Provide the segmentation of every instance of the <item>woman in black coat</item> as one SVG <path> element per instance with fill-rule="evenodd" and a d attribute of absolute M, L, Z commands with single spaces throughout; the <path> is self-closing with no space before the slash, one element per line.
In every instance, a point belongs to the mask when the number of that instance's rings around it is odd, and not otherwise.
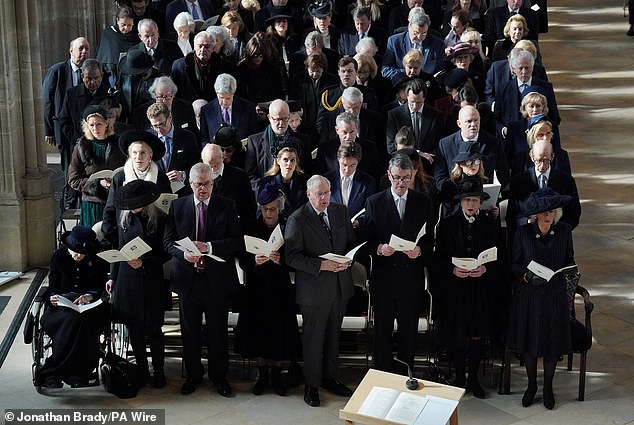
<path fill-rule="evenodd" d="M 283 246 L 267 255 L 245 254 L 240 260 L 240 265 L 246 274 L 245 279 L 246 292 L 244 305 L 240 313 L 237 328 L 236 350 L 245 358 L 257 358 L 259 377 L 253 389 L 255 395 L 261 395 L 268 385 L 269 377 L 276 393 L 282 396 L 286 394 L 286 389 L 281 379 L 281 371 L 282 361 L 295 359 L 300 351 L 300 338 L 295 311 L 294 290 L 290 280 L 288 268 L 284 260 Z M 268 183 L 260 192 L 258 198 L 261 216 L 258 220 L 245 226 L 245 234 L 267 240 L 279 224 L 283 235 L 285 221 L 281 214 L 284 201 L 284 195 L 275 183 Z"/>
<path fill-rule="evenodd" d="M 47 360 L 36 379 L 36 384 L 59 389 L 63 381 L 73 387 L 79 387 L 88 385 L 98 364 L 99 352 L 99 331 L 105 327 L 106 313 L 102 305 L 80 313 L 65 307 L 59 306 L 58 301 L 63 297 L 76 305 L 86 305 L 101 299 L 102 290 L 107 279 L 107 263 L 96 256 L 99 248 L 95 233 L 89 228 L 78 225 L 69 232 L 64 233 L 61 238 L 62 246 L 52 255 L 49 274 L 48 301 L 46 310 L 41 319 L 42 329 L 49 335 L 53 342 L 52 354 Z"/>
<path fill-rule="evenodd" d="M 256 33 L 247 43 L 243 58 L 238 65 L 236 78 L 240 83 L 235 94 L 254 103 L 268 102 L 280 98 L 284 97 L 282 78 L 283 64 L 276 62 L 278 54 L 270 39 L 262 33 Z"/>
<path fill-rule="evenodd" d="M 485 211 L 480 210 L 481 201 L 487 200 L 490 196 L 483 191 L 481 181 L 474 179 L 464 179 L 458 184 L 456 198 L 460 203 L 460 209 L 453 214 L 441 220 L 437 235 L 438 272 L 445 283 L 445 287 L 442 307 L 443 327 L 449 352 L 452 357 L 456 371 L 454 386 L 463 387 L 467 384 L 476 398 L 485 398 L 485 393 L 479 382 L 477 374 L 483 353 L 483 338 L 489 335 L 490 323 L 490 314 L 492 289 L 497 279 L 497 254 L 491 261 L 474 268 L 454 264 L 451 257 L 476 259 L 482 251 L 498 246 L 499 222 Z M 467 356 L 468 358 L 468 381 L 465 378 Z"/>
<path fill-rule="evenodd" d="M 562 209 L 570 200 L 570 196 L 560 195 L 549 188 L 543 188 L 532 194 L 525 203 L 525 213 L 532 221 L 519 228 L 516 234 L 511 255 L 511 264 L 515 285 L 510 316 L 508 339 L 508 346 L 513 352 L 522 353 L 528 378 L 528 386 L 522 399 L 522 406 L 527 407 L 532 404 L 537 390 L 537 358 L 543 357 L 544 380 L 543 393 L 543 404 L 548 409 L 553 409 L 555 401 L 552 385 L 557 362 L 560 356 L 571 352 L 571 341 L 569 311 L 566 284 L 563 273 L 556 273 L 549 282 L 529 270 L 528 265 L 533 261 L 554 271 L 564 267 L 574 265 L 574 256 L 571 227 L 565 223 L 558 221 L 562 214 Z"/>
<path fill-rule="evenodd" d="M 130 340 L 137 364 L 149 375 L 145 338 L 149 336 L 149 342 L 154 373 L 154 388 L 163 388 L 166 383 L 164 371 L 164 343 L 162 329 L 165 307 L 170 289 L 163 279 L 163 263 L 170 258 L 163 250 L 163 234 L 165 222 L 165 214 L 152 203 L 160 196 L 160 188 L 152 182 L 141 180 L 134 180 L 117 190 L 114 196 L 114 203 L 118 225 L 118 245 L 119 249 L 137 237 L 141 238 L 152 250 L 127 262 L 117 262 L 112 265 L 110 279 L 106 285 L 107 291 L 113 294 L 113 321 L 125 324 L 129 330 Z"/>
<path fill-rule="evenodd" d="M 274 183 L 283 192 L 285 199 L 281 213 L 284 218 L 288 218 L 293 212 L 306 203 L 307 199 L 306 190 L 306 186 L 307 178 L 300 167 L 299 160 L 299 147 L 294 145 L 282 147 L 276 154 L 274 163 L 270 170 L 268 170 L 260 181 L 258 192 L 262 191 L 267 184 Z"/>

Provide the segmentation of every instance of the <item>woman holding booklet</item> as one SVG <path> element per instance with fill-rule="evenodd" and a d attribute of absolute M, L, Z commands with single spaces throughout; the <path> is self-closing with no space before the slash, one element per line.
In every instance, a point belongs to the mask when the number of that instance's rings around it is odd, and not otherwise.
<path fill-rule="evenodd" d="M 455 200 L 459 201 L 460 209 L 451 215 L 441 220 L 437 234 L 437 249 L 439 272 L 446 284 L 443 296 L 442 319 L 445 339 L 456 370 L 456 375 L 453 385 L 464 388 L 468 386 L 476 398 L 485 398 L 485 392 L 478 380 L 478 371 L 483 355 L 483 339 L 490 334 L 490 314 L 492 310 L 492 298 L 498 276 L 497 248 L 499 241 L 499 223 L 489 212 L 480 210 L 480 203 L 490 198 L 483 190 L 481 179 L 462 179 L 457 183 Z M 467 363 L 468 358 L 468 379 L 466 379 Z"/>
<path fill-rule="evenodd" d="M 287 218 L 297 209 L 305 204 L 307 200 L 306 191 L 306 183 L 307 179 L 299 163 L 299 146 L 294 141 L 282 146 L 275 154 L 275 159 L 273 165 L 264 175 L 259 184 L 259 192 L 269 183 L 274 182 L 279 188 L 283 192 L 285 201 L 282 207 L 282 211 L 283 217 Z"/>
<path fill-rule="evenodd" d="M 245 303 L 240 313 L 237 327 L 236 350 L 245 358 L 257 358 L 259 377 L 253 389 L 254 395 L 261 395 L 269 384 L 269 377 L 276 393 L 281 396 L 286 395 L 286 389 L 281 377 L 282 361 L 296 358 L 300 350 L 300 338 L 295 311 L 294 290 L 290 280 L 288 266 L 285 265 L 283 247 L 272 251 L 267 255 L 263 253 L 253 254 L 246 253 L 240 260 L 240 265 L 246 274 L 245 281 L 246 290 Z M 270 182 L 261 189 L 257 200 L 260 207 L 261 216 L 257 221 L 245 224 L 245 234 L 265 240 L 269 239 L 277 226 L 281 226 L 281 237 L 285 222 L 281 214 L 284 203 L 284 194 L 274 182 Z"/>
<path fill-rule="evenodd" d="M 90 105 L 84 110 L 82 126 L 84 135 L 78 139 L 73 151 L 69 168 L 68 182 L 71 188 L 82 193 L 80 222 L 82 226 L 91 227 L 102 219 L 103 210 L 108 196 L 108 191 L 111 184 L 111 178 L 90 178 L 92 174 L 105 169 L 114 169 L 123 165 L 126 159 L 118 147 L 118 136 L 114 134 L 114 129 L 108 124 L 108 110 L 101 106 L 95 105 Z"/>
<path fill-rule="evenodd" d="M 42 329 L 49 335 L 53 342 L 53 351 L 36 378 L 36 384 L 51 388 L 62 388 L 62 380 L 72 387 L 79 387 L 88 385 L 98 364 L 99 354 L 99 333 L 105 321 L 105 313 L 102 306 L 96 304 L 96 308 L 80 312 L 74 311 L 73 306 L 87 306 L 101 300 L 102 289 L 107 279 L 107 264 L 96 256 L 100 246 L 95 233 L 89 227 L 75 226 L 72 230 L 61 235 L 62 246 L 52 255 L 50 266 L 49 285 L 47 294 L 49 302 L 41 319 Z"/>
<path fill-rule="evenodd" d="M 515 236 L 511 257 L 511 265 L 516 283 L 512 304 L 509 324 L 508 345 L 511 350 L 523 354 L 528 380 L 528 386 L 522 399 L 522 406 L 527 407 L 533 403 L 537 390 L 537 358 L 543 357 L 544 380 L 543 393 L 543 404 L 548 409 L 553 409 L 555 401 L 552 385 L 557 362 L 560 356 L 570 352 L 571 346 L 569 311 L 565 279 L 562 273 L 557 273 L 547 280 L 530 271 L 532 261 L 553 271 L 574 264 L 574 255 L 571 229 L 569 225 L 560 221 L 562 209 L 570 200 L 570 196 L 560 195 L 549 188 L 543 188 L 530 195 L 525 205 L 525 213 L 529 218 L 529 223 L 519 228 Z"/>
<path fill-rule="evenodd" d="M 164 370 L 164 343 L 162 329 L 166 299 L 169 295 L 169 288 L 163 278 L 163 263 L 170 258 L 164 251 L 162 242 L 165 222 L 165 215 L 154 203 L 160 195 L 160 188 L 154 183 L 143 180 L 134 180 L 116 190 L 114 197 L 115 216 L 118 224 L 118 249 L 139 236 L 151 249 L 140 257 L 124 262 L 120 261 L 112 264 L 110 280 L 106 284 L 106 290 L 112 294 L 113 312 L 113 321 L 124 324 L 128 327 L 130 340 L 137 364 L 150 377 L 145 341 L 148 335 L 154 373 L 153 386 L 160 389 L 166 385 Z"/>

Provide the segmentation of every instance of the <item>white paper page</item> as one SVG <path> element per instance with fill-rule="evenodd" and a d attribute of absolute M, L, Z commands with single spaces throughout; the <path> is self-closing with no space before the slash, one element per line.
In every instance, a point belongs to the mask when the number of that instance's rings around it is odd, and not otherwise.
<path fill-rule="evenodd" d="M 395 235 L 391 235 L 391 237 L 388 245 L 393 248 L 397 251 L 407 251 L 415 249 L 417 243 L 403 239 Z"/>
<path fill-rule="evenodd" d="M 365 208 L 364 208 L 361 210 L 351 218 L 351 222 L 353 223 L 357 218 L 365 213 Z"/>
<path fill-rule="evenodd" d="M 538 263 L 532 260 L 527 267 L 528 269 L 536 275 L 548 281 L 553 277 L 555 273 L 549 268 Z"/>
<path fill-rule="evenodd" d="M 280 247 L 284 244 L 284 238 L 281 229 L 280 225 L 278 224 L 273 231 L 268 239 L 269 251 L 278 251 Z"/>
<path fill-rule="evenodd" d="M 428 401 L 423 410 L 413 425 L 438 425 L 447 424 L 451 416 L 458 405 L 458 401 L 441 398 L 429 395 L 431 396 L 427 396 Z"/>
<path fill-rule="evenodd" d="M 101 170 L 90 175 L 87 181 L 91 181 L 99 179 L 110 179 L 114 176 L 114 171 L 110 170 Z"/>
<path fill-rule="evenodd" d="M 177 248 L 184 252 L 188 252 L 196 256 L 207 256 L 219 262 L 226 262 L 225 260 L 217 256 L 207 253 L 204 254 L 200 252 L 196 246 L 190 238 L 188 237 L 182 239 L 175 242 Z"/>
<path fill-rule="evenodd" d="M 252 254 L 257 255 L 259 254 L 268 256 L 270 253 L 270 249 L 267 242 L 259 238 L 247 235 L 244 235 L 244 239 L 245 243 L 246 251 Z"/>
<path fill-rule="evenodd" d="M 177 180 L 173 180 L 169 182 L 171 183 L 170 184 L 172 192 L 176 192 L 185 186 L 184 183 L 181 182 Z"/>
<path fill-rule="evenodd" d="M 331 253 L 324 254 L 318 257 L 328 260 L 331 260 L 342 264 L 353 261 L 355 253 L 367 242 L 364 242 L 354 248 L 344 255 L 337 254 Z"/>
<path fill-rule="evenodd" d="M 137 259 L 147 252 L 151 251 L 151 247 L 139 237 L 137 236 L 121 248 L 121 253 L 130 258 L 131 259 Z"/>
<path fill-rule="evenodd" d="M 421 413 L 428 402 L 428 398 L 419 396 L 406 392 L 402 392 L 384 419 L 408 425 L 412 425 Z"/>
<path fill-rule="evenodd" d="M 156 206 L 166 214 L 170 213 L 169 212 L 169 208 L 171 204 L 172 201 L 178 198 L 178 195 L 174 194 L 164 193 L 162 193 L 159 197 L 154 203 L 155 207 Z"/>
<path fill-rule="evenodd" d="M 124 254 L 117 250 L 113 249 L 98 253 L 97 256 L 103 259 L 109 263 L 122 262 L 126 262 L 132 259 Z"/>
<path fill-rule="evenodd" d="M 491 196 L 488 200 L 482 202 L 480 208 L 483 210 L 487 210 L 496 205 L 499 195 L 501 187 L 500 183 L 492 183 L 483 185 L 483 190 Z"/>
<path fill-rule="evenodd" d="M 382 387 L 378 387 L 374 386 L 369 393 L 358 412 L 360 414 L 373 417 L 384 418 L 387 414 L 397 398 L 399 394 L 399 391 L 393 389 Z"/>
<path fill-rule="evenodd" d="M 478 265 L 480 265 L 497 260 L 497 247 L 492 247 L 480 253 L 478 257 Z"/>
<path fill-rule="evenodd" d="M 452 257 L 452 264 L 459 268 L 467 270 L 473 270 L 477 268 L 478 267 L 477 263 L 478 263 L 476 259 L 470 258 L 464 258 Z"/>
<path fill-rule="evenodd" d="M 83 313 L 84 311 L 89 310 L 98 306 L 103 303 L 102 302 L 101 298 L 94 302 L 88 304 L 82 305 L 74 304 L 73 302 L 62 296 L 59 296 L 58 301 L 58 305 L 72 309 L 79 312 L 79 313 Z"/>
<path fill-rule="evenodd" d="M 425 222 L 417 235 L 415 242 L 415 245 L 417 245 L 419 241 L 426 233 L 426 224 Z"/>

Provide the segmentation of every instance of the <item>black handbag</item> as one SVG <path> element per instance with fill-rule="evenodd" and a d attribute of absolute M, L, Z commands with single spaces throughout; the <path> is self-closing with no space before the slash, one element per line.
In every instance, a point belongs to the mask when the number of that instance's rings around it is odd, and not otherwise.
<path fill-rule="evenodd" d="M 145 375 L 140 367 L 117 355 L 109 351 L 106 354 L 100 367 L 102 382 L 106 391 L 118 397 L 123 399 L 136 397 L 140 388 L 145 385 Z"/>

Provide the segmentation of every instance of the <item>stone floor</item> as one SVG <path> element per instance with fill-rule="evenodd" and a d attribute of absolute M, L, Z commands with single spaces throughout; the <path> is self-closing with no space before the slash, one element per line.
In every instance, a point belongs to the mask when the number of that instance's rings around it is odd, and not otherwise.
<path fill-rule="evenodd" d="M 634 41 L 625 35 L 627 25 L 619 2 L 610 7 L 586 0 L 550 0 L 550 32 L 541 38 L 540 43 L 549 76 L 555 87 L 563 121 L 561 128 L 562 145 L 569 151 L 583 206 L 581 225 L 574 231 L 576 259 L 583 274 L 582 284 L 591 291 L 596 308 L 593 315 L 594 345 L 589 355 L 586 401 L 576 401 L 578 373 L 565 371 L 561 364 L 555 379 L 557 404 L 553 411 L 547 411 L 539 404 L 523 409 L 520 402 L 525 383 L 522 368 L 513 366 L 512 395 L 497 395 L 497 376 L 492 373 L 484 379 L 489 395 L 484 401 L 466 396 L 460 404 L 460 424 L 634 424 L 634 280 L 632 263 L 634 259 L 633 191 L 634 173 L 628 164 L 634 159 L 634 151 L 630 146 L 634 124 Z M 18 337 L 0 371 L 0 408 L 158 408 L 166 410 L 167 423 L 192 424 L 338 424 L 338 410 L 344 406 L 346 399 L 329 395 L 322 395 L 322 408 L 310 408 L 303 403 L 301 390 L 295 389 L 285 398 L 270 394 L 257 397 L 250 394 L 251 381 L 242 378 L 241 367 L 233 367 L 230 381 L 235 382 L 236 396 L 230 399 L 221 398 L 209 387 L 202 387 L 189 397 L 180 396 L 180 362 L 168 362 L 168 385 L 164 390 L 143 389 L 136 399 L 121 400 L 107 394 L 100 388 L 55 390 L 41 396 L 31 385 L 30 350 Z M 3 336 L 30 279 L 22 279 L 0 287 L 0 295 L 13 296 L 0 318 L 0 332 Z M 344 368 L 343 375 L 350 385 L 357 385 L 364 371 L 360 368 Z"/>

